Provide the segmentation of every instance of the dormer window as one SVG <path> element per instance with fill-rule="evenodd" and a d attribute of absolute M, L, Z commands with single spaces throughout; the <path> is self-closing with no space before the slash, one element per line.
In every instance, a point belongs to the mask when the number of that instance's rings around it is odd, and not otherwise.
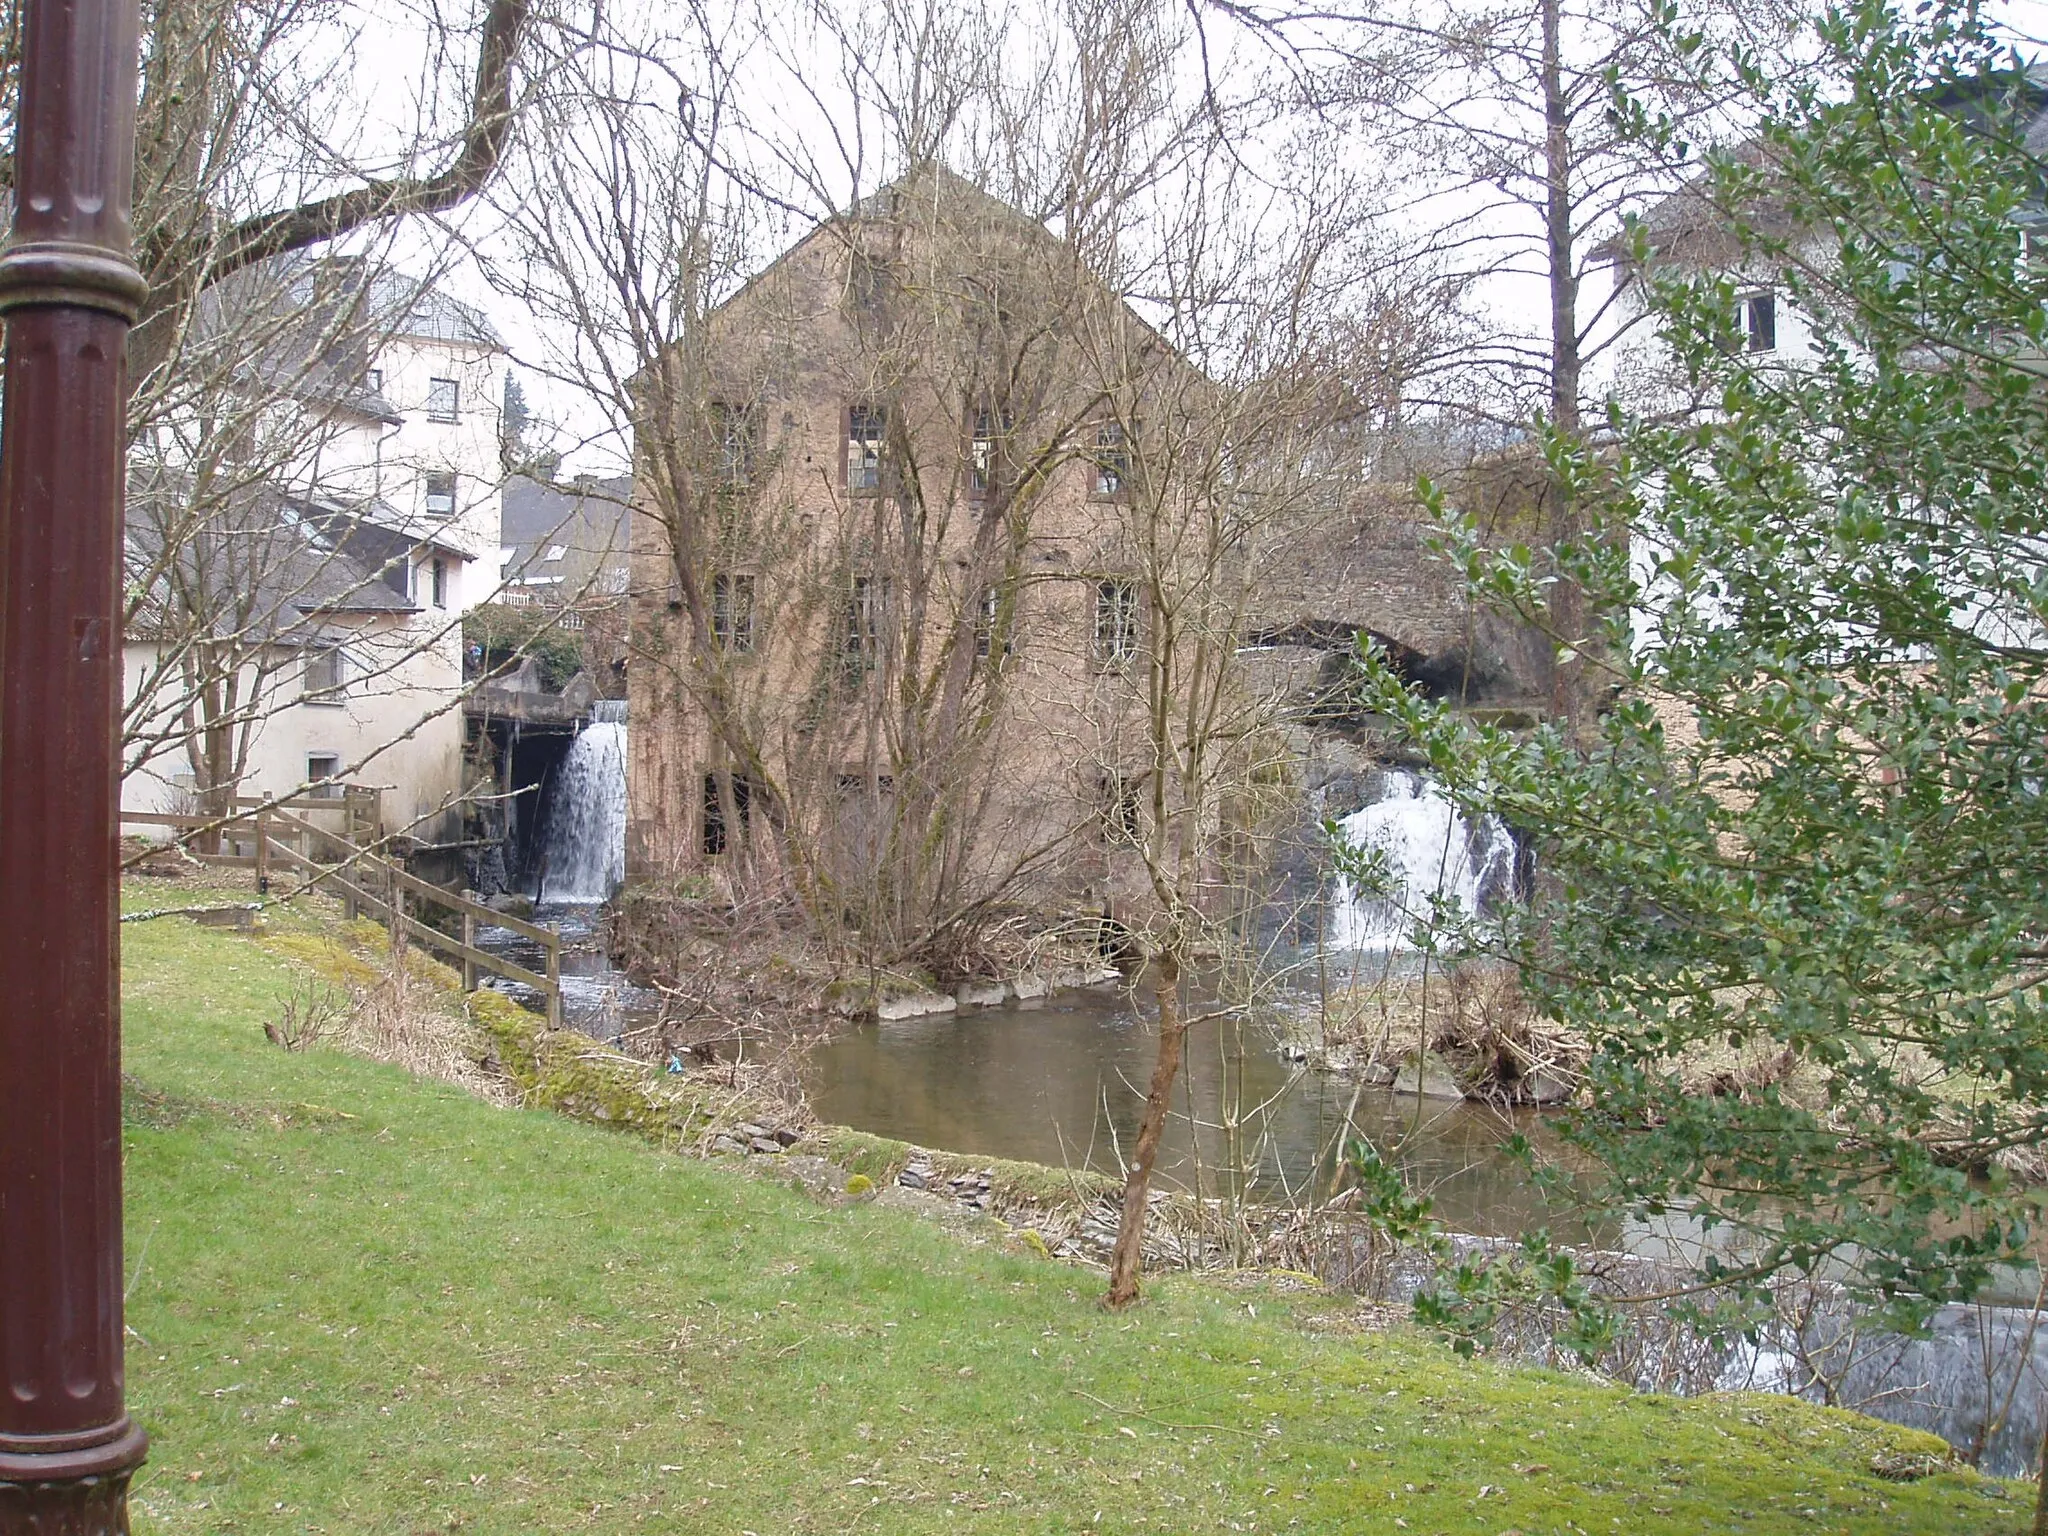
<path fill-rule="evenodd" d="M 427 516 L 440 519 L 452 518 L 456 509 L 457 476 L 452 472 L 430 472 L 424 478 L 424 510 Z"/>
<path fill-rule="evenodd" d="M 1737 301 L 1738 319 L 1745 351 L 1752 354 L 1768 354 L 1777 350 L 1775 295 L 1767 290 L 1742 295 Z"/>
<path fill-rule="evenodd" d="M 431 378 L 429 382 L 427 401 L 427 414 L 430 421 L 445 423 L 455 423 L 459 417 L 459 381 L 446 378 Z"/>
<path fill-rule="evenodd" d="M 382 394 L 384 379 L 383 369 L 374 367 L 366 370 L 364 381 L 365 391 L 370 394 Z"/>

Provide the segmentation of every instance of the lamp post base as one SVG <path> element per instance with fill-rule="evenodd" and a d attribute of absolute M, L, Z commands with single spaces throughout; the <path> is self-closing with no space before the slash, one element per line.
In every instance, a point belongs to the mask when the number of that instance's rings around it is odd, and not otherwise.
<path fill-rule="evenodd" d="M 40 1437 L 0 1436 L 0 1536 L 129 1536 L 127 1491 L 131 1477 L 147 1455 L 147 1437 L 139 1427 L 125 1417 L 96 1440 L 84 1435 Z"/>

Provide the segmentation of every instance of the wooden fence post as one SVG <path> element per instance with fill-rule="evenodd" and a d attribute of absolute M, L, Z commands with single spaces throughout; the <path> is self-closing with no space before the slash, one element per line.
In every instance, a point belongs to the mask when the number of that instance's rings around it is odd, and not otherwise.
<path fill-rule="evenodd" d="M 474 915 L 465 907 L 461 913 L 461 941 L 466 948 L 474 948 L 476 940 L 476 921 Z M 466 954 L 462 959 L 462 985 L 465 993 L 474 992 L 478 984 L 476 961 Z"/>
<path fill-rule="evenodd" d="M 266 813 L 259 809 L 255 818 L 256 847 L 255 852 L 256 883 L 259 896 L 268 896 L 270 890 L 268 848 L 269 833 Z"/>
<path fill-rule="evenodd" d="M 562 1011 L 559 951 L 559 933 L 551 934 L 546 950 L 548 988 L 546 998 L 547 1024 L 550 1029 L 559 1029 L 562 1025 Z"/>

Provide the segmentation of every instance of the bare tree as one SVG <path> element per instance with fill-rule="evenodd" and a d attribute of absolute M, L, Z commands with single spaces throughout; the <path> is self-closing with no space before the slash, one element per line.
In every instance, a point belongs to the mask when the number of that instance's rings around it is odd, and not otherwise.
<path fill-rule="evenodd" d="M 1155 289 L 1171 298 L 1166 334 L 1193 365 L 1128 406 L 1134 482 L 1121 514 L 1137 619 L 1128 662 L 1144 701 L 1123 749 L 1137 803 L 1107 808 L 1129 891 L 1121 923 L 1146 961 L 1158 1016 L 1158 1050 L 1125 1180 L 1107 1302 L 1121 1307 L 1137 1297 L 1151 1182 L 1191 1024 L 1206 1019 L 1246 1021 L 1273 981 L 1241 892 L 1259 901 L 1273 839 L 1298 811 L 1292 728 L 1299 701 L 1251 668 L 1246 644 L 1262 618 L 1267 572 L 1289 541 L 1343 513 L 1360 468 L 1356 434 L 1369 369 L 1352 349 L 1371 302 L 1322 273 L 1346 242 L 1316 237 L 1331 211 L 1320 195 L 1301 197 L 1277 242 L 1272 183 L 1252 177 L 1220 141 L 1198 168 L 1201 196 L 1183 198 L 1150 267 Z M 1285 191 L 1304 194 L 1318 187 L 1309 177 Z"/>
<path fill-rule="evenodd" d="M 849 927 L 892 956 L 956 946 L 962 925 L 1068 840 L 1070 830 L 996 804 L 991 763 L 1028 664 L 1011 664 L 1034 518 L 1063 471 L 1090 453 L 1106 400 L 1080 339 L 1136 320 L 1088 270 L 1088 245 L 1113 229 L 1115 201 L 1144 176 L 1094 153 L 1098 118 L 1129 136 L 1164 63 L 1158 52 L 1115 54 L 1095 34 L 1061 33 L 1079 67 L 1060 91 L 1052 55 L 1008 79 L 998 24 L 971 10 L 887 6 L 853 23 L 823 11 L 815 20 L 841 43 L 839 87 L 856 129 L 821 158 L 790 125 L 737 119 L 732 104 L 740 74 L 774 66 L 773 45 L 695 14 L 674 38 L 594 39 L 557 77 L 564 88 L 538 108 L 561 152 L 507 203 L 524 261 L 513 281 L 574 337 L 559 366 L 605 405 L 636 450 L 645 613 L 633 653 L 640 677 L 665 676 L 684 714 L 641 719 L 642 731 L 704 729 L 706 840 L 796 895 L 829 932 Z M 829 459 L 805 469 L 789 460 L 802 435 L 791 399 L 827 381 L 792 378 L 805 353 L 834 356 L 833 397 L 861 403 Z M 727 309 L 771 233 L 804 211 L 813 227 L 794 252 Z M 931 158 L 943 144 L 1006 196 L 992 196 Z M 781 705 L 796 693 L 833 728 L 792 730 Z M 695 782 L 647 787 L 646 799 L 693 808 Z M 1031 99 L 1053 131 L 1025 139 Z M 783 59 L 792 81 L 818 76 Z"/>
<path fill-rule="evenodd" d="M 127 566 L 128 687 L 124 713 L 124 774 L 190 784 L 200 809 L 219 818 L 233 811 L 263 732 L 305 706 L 326 706 L 335 770 L 356 771 L 380 754 L 407 754 L 409 739 L 460 705 L 458 616 L 465 558 L 496 544 L 496 528 L 478 525 L 495 486 L 483 476 L 436 473 L 386 446 L 396 415 L 378 373 L 404 332 L 478 324 L 470 313 L 370 259 L 306 259 L 275 261 L 234 274 L 206 296 L 178 348 L 178 368 L 161 370 L 132 399 Z M 437 729 L 451 779 L 459 734 L 447 720 Z M 472 355 L 490 346 L 488 334 L 475 328 L 464 338 Z M 470 435 L 495 433 L 489 419 L 472 419 Z M 433 366 L 446 375 L 465 371 L 446 359 Z M 488 465 L 496 454 L 474 451 L 467 460 Z"/>
<path fill-rule="evenodd" d="M 353 48 L 366 19 L 342 7 L 253 0 L 164 0 L 146 7 L 135 192 L 136 246 L 150 291 L 131 342 L 129 599 L 130 669 L 124 752 L 127 770 L 189 780 L 210 813 L 230 810 L 262 729 L 341 663 L 350 668 L 354 700 L 415 694 L 422 655 L 455 649 L 450 626 L 432 617 L 396 622 L 423 538 L 369 534 L 378 488 L 334 463 L 353 424 L 387 406 L 369 380 L 379 347 L 395 326 L 389 282 L 373 296 L 400 221 L 447 213 L 475 194 L 505 158 L 518 112 L 518 60 L 533 25 L 528 0 L 490 0 L 473 21 L 419 24 L 418 115 L 412 127 L 378 135 L 362 129 L 367 101 L 390 99 L 392 57 Z M 341 771 L 352 771 L 456 707 L 457 674 L 409 703 L 407 720 L 351 740 Z M 345 259 L 312 254 L 341 241 Z"/>
<path fill-rule="evenodd" d="M 448 213 L 480 191 L 504 158 L 517 114 L 517 63 L 531 28 L 530 0 L 490 0 L 469 30 L 476 64 L 458 106 L 446 59 L 467 40 L 437 17 L 421 36 L 424 111 L 413 133 L 400 143 L 366 143 L 341 125 L 361 121 L 365 96 L 387 82 L 361 80 L 346 61 L 366 20 L 338 7 L 281 0 L 157 0 L 146 9 L 135 193 L 137 248 L 150 293 L 139 330 L 132 375 L 140 384 L 155 369 L 174 365 L 176 344 L 204 290 L 247 267 L 403 218 Z"/>
<path fill-rule="evenodd" d="M 1631 383 L 1625 361 L 1635 312 L 1624 302 L 1613 250 L 1624 213 L 1676 185 L 1681 167 L 1660 147 L 1741 133 L 1741 93 L 1698 64 L 1703 48 L 1718 43 L 1771 51 L 1785 47 L 1791 14 L 1779 6 L 1712 5 L 1686 18 L 1656 0 L 1519 0 L 1505 7 L 1454 0 L 1408 0 L 1372 11 L 1232 3 L 1223 9 L 1275 44 L 1293 69 L 1306 106 L 1340 124 L 1386 174 L 1394 262 L 1430 260 L 1462 276 L 1468 325 L 1405 380 L 1409 409 L 1481 426 L 1475 445 L 1491 453 L 1521 438 L 1532 421 L 1570 438 L 1599 420 L 1599 401 Z M 1577 584 L 1562 576 L 1552 584 L 1547 624 L 1556 648 L 1551 707 L 1561 719 L 1581 710 L 1578 653 L 1587 642 L 1588 620 Z M 1545 499 L 1548 543 L 1562 547 L 1580 537 L 1568 498 L 1553 487 Z M 1657 118 L 1668 132 L 1644 135 L 1639 125 Z"/>

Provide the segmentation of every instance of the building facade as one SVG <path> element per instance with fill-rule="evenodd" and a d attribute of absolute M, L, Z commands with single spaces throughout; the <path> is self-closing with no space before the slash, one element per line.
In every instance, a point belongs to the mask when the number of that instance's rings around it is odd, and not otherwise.
<path fill-rule="evenodd" d="M 214 293 L 182 369 L 196 381 L 137 436 L 130 471 L 125 809 L 219 811 L 227 799 L 337 792 L 340 780 L 381 789 L 385 830 L 432 842 L 456 835 L 462 786 L 462 613 L 495 592 L 500 531 L 500 418 L 508 359 L 502 342 L 476 311 L 392 270 L 344 260 L 296 259 L 242 273 Z"/>
<path fill-rule="evenodd" d="M 1170 452 L 1207 385 L 1044 229 L 948 173 L 927 169 L 814 230 L 711 316 L 701 343 L 665 356 L 642 375 L 634 506 L 628 874 L 638 881 L 750 869 L 862 925 L 914 929 L 997 893 L 1101 896 L 1141 818 L 1145 653 L 1152 627 L 1145 536 L 1192 493 Z"/>

